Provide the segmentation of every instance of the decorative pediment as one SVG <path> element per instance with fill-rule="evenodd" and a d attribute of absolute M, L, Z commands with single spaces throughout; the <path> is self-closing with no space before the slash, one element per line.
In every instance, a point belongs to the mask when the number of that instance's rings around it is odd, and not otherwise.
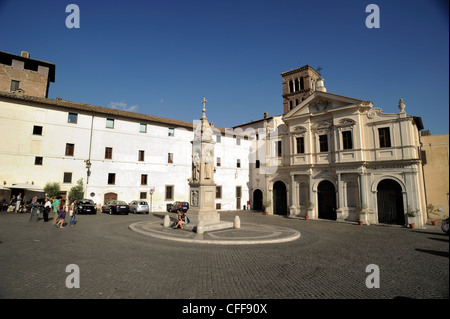
<path fill-rule="evenodd" d="M 283 116 L 283 121 L 288 121 L 295 118 L 319 115 L 320 113 L 324 113 L 331 112 L 344 108 L 370 108 L 373 104 L 369 101 L 365 101 L 340 95 L 333 94 L 328 92 L 322 92 L 316 91 L 308 97 L 298 105 L 290 111 Z"/>
<path fill-rule="evenodd" d="M 298 135 L 303 134 L 308 130 L 305 127 L 301 126 L 296 126 L 295 128 L 294 126 L 293 133 L 293 134 L 297 134 Z"/>
<path fill-rule="evenodd" d="M 353 119 L 345 118 L 344 118 L 337 123 L 336 127 L 340 129 L 345 128 L 350 128 L 357 124 L 356 123 Z"/>
<path fill-rule="evenodd" d="M 313 123 L 312 129 L 316 131 L 317 132 L 324 132 L 330 130 L 333 126 L 331 122 L 327 121 L 321 121 L 314 124 Z"/>

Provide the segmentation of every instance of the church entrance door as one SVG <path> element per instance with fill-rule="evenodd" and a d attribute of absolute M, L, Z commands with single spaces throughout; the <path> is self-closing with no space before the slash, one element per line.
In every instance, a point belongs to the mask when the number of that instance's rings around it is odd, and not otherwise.
<path fill-rule="evenodd" d="M 253 209 L 256 210 L 262 210 L 263 208 L 263 194 L 261 190 L 257 189 L 253 192 Z"/>
<path fill-rule="evenodd" d="M 378 222 L 386 224 L 405 225 L 405 219 L 403 202 L 402 191 L 401 187 L 396 181 L 389 179 L 384 179 L 378 184 L 377 189 Z"/>
<path fill-rule="evenodd" d="M 274 183 L 273 190 L 273 204 L 274 214 L 282 215 L 286 215 L 287 213 L 287 192 L 286 187 L 284 183 L 280 181 L 278 181 Z"/>
<path fill-rule="evenodd" d="M 318 186 L 318 218 L 325 219 L 336 220 L 337 216 L 336 211 L 336 193 L 335 186 L 329 181 L 325 180 L 320 182 Z"/>

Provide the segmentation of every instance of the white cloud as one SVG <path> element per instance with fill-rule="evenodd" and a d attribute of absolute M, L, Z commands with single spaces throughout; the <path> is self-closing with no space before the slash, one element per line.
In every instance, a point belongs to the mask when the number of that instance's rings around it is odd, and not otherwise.
<path fill-rule="evenodd" d="M 138 111 L 139 107 L 138 105 L 134 105 L 128 106 L 128 104 L 124 101 L 121 101 L 117 102 L 110 102 L 108 106 L 114 109 L 117 109 L 127 111 L 134 112 Z"/>

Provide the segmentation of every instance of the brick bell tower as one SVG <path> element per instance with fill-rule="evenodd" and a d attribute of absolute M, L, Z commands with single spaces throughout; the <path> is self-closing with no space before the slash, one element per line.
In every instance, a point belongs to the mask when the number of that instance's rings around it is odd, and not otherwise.
<path fill-rule="evenodd" d="M 282 93 L 284 110 L 283 114 L 287 113 L 294 108 L 310 95 L 316 90 L 316 83 L 321 77 L 319 72 L 318 72 L 309 65 L 306 65 L 299 68 L 281 73 L 282 78 L 283 94 Z"/>

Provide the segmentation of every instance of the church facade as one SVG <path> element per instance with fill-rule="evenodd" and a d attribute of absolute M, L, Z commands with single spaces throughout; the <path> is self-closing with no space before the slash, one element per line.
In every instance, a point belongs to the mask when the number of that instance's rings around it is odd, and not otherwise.
<path fill-rule="evenodd" d="M 284 108 L 284 115 L 238 126 L 245 130 L 252 128 L 267 131 L 265 142 L 266 158 L 253 167 L 251 174 L 251 199 L 258 206 L 268 206 L 271 213 L 275 214 L 335 220 L 357 221 L 361 219 L 367 224 L 377 223 L 403 225 L 413 223 L 421 228 L 426 222 L 426 205 L 420 149 L 420 131 L 423 127 L 420 117 L 407 115 L 403 101 L 399 100 L 397 113 L 385 113 L 371 102 L 326 92 L 323 79 L 310 65 L 298 69 L 282 73 Z M 261 156 L 260 151 L 254 156 Z"/>
<path fill-rule="evenodd" d="M 348 221 L 364 220 L 367 225 L 377 223 L 403 225 L 414 222 L 419 228 L 426 223 L 426 203 L 421 158 L 420 132 L 423 128 L 421 119 L 407 114 L 405 104 L 400 99 L 395 113 L 385 113 L 371 102 L 327 92 L 322 76 L 307 64 L 300 68 L 282 73 L 283 99 L 283 115 L 269 117 L 266 112 L 261 120 L 225 129 L 212 126 L 214 134 L 214 154 L 210 161 L 215 167 L 209 171 L 213 175 L 216 187 L 215 201 L 217 210 L 241 209 L 245 206 L 255 209 L 266 207 L 270 214 Z M 82 178 L 86 188 L 86 197 L 100 204 L 112 199 L 129 201 L 137 199 L 151 200 L 153 211 L 163 211 L 172 201 L 194 201 L 189 191 L 189 180 L 194 178 L 192 143 L 194 136 L 193 123 L 163 118 L 47 97 L 49 83 L 54 81 L 54 64 L 30 59 L 29 54 L 18 56 L 0 52 L 0 123 L 1 129 L 0 162 L 0 178 L 5 190 L 11 185 L 28 182 L 41 189 L 48 182 L 60 182 L 64 194 Z M 408 217 L 406 212 L 415 212 L 414 217 Z"/>

